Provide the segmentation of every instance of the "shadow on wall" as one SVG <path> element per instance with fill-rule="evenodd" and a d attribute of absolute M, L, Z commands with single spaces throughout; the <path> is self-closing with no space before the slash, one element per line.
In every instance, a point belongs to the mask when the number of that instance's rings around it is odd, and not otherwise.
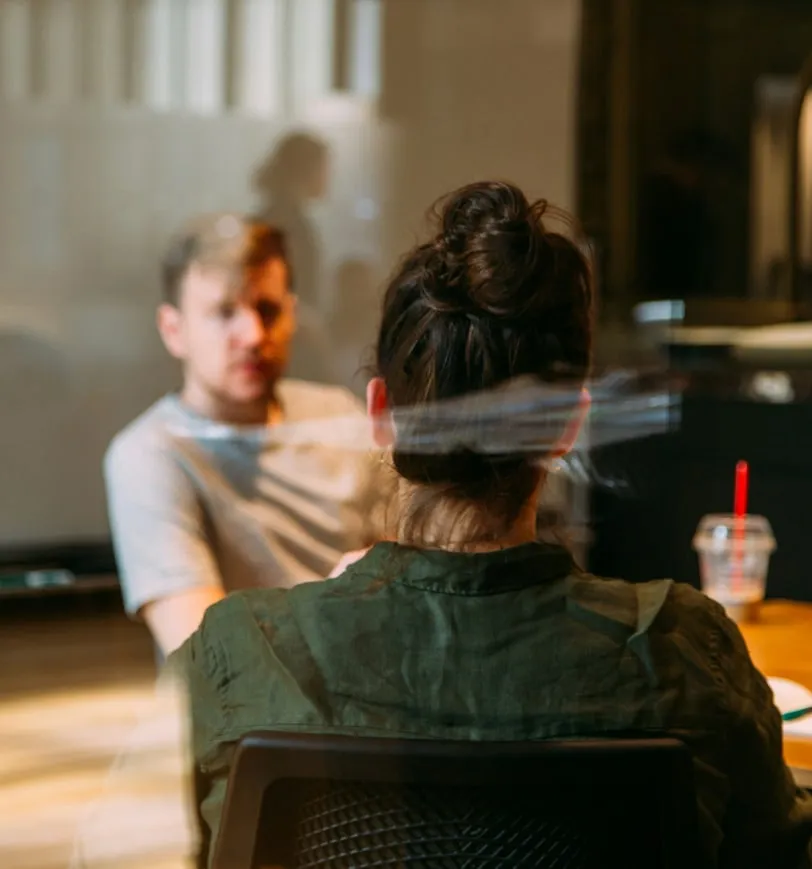
<path fill-rule="evenodd" d="M 298 298 L 297 326 L 288 373 L 293 377 L 316 382 L 334 381 L 330 364 L 330 347 L 322 307 L 322 252 L 317 230 L 308 212 L 309 203 L 323 199 L 327 196 L 329 184 L 329 149 L 324 141 L 306 132 L 296 132 L 286 136 L 278 142 L 253 175 L 253 186 L 260 198 L 259 217 L 285 231 L 294 289 Z"/>
<path fill-rule="evenodd" d="M 308 133 L 296 132 L 283 138 L 256 170 L 253 177 L 253 185 L 261 200 L 259 217 L 281 228 L 287 235 L 288 251 L 292 266 L 294 286 L 302 307 L 319 310 L 321 297 L 321 244 L 315 227 L 307 211 L 308 203 L 326 198 L 329 185 L 329 149 L 324 141 Z"/>

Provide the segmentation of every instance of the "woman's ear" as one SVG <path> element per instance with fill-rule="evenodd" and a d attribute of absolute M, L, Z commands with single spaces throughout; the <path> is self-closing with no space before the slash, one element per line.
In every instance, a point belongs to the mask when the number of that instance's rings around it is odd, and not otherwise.
<path fill-rule="evenodd" d="M 378 376 L 369 381 L 366 392 L 367 402 L 367 413 L 371 421 L 373 441 L 379 447 L 385 449 L 391 447 L 394 443 L 394 429 L 391 412 L 389 406 L 387 389 L 383 379 Z"/>
<path fill-rule="evenodd" d="M 569 453 L 575 446 L 581 429 L 591 408 L 591 395 L 586 387 L 582 387 L 578 404 L 552 454 L 553 458 L 559 458 Z"/>

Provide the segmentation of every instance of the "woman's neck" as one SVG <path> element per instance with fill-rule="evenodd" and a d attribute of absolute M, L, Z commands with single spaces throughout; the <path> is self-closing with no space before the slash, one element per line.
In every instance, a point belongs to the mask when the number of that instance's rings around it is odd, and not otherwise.
<path fill-rule="evenodd" d="M 433 506 L 431 515 L 420 533 L 421 546 L 432 549 L 440 549 L 457 552 L 493 552 L 534 542 L 538 539 L 537 519 L 538 489 L 525 504 L 513 523 L 503 532 L 488 538 L 477 532 L 478 528 L 485 527 L 498 521 L 498 517 L 489 517 L 485 511 L 479 511 L 473 506 L 469 511 L 461 510 L 460 503 L 446 503 L 440 502 Z M 402 485 L 399 499 L 405 510 L 401 512 L 401 516 L 407 517 L 410 494 Z M 400 521 L 397 537 L 400 542 L 413 543 L 405 532 L 404 523 Z"/>

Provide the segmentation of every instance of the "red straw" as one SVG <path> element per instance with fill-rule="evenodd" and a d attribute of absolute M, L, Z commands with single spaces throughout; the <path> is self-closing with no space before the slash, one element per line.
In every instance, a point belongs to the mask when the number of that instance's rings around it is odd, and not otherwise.
<path fill-rule="evenodd" d="M 734 506 L 734 515 L 738 518 L 744 517 L 747 513 L 749 467 L 747 461 L 739 461 L 736 466 L 735 477 Z"/>
<path fill-rule="evenodd" d="M 734 496 L 734 537 L 733 570 L 732 580 L 734 589 L 738 589 L 742 582 L 744 546 L 745 518 L 747 514 L 747 508 L 749 481 L 749 467 L 747 461 L 739 461 L 736 466 Z"/>

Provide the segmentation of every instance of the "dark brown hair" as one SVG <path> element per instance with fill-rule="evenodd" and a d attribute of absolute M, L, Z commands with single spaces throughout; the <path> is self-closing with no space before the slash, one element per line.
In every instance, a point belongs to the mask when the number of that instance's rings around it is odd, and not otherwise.
<path fill-rule="evenodd" d="M 257 218 L 231 214 L 204 216 L 190 224 L 172 240 L 162 263 L 162 284 L 164 301 L 172 305 L 178 306 L 183 280 L 192 264 L 219 266 L 225 268 L 239 267 L 249 269 L 263 264 L 273 259 L 282 259 L 288 266 L 289 281 L 292 281 L 284 234 L 281 230 Z"/>
<path fill-rule="evenodd" d="M 574 241 L 545 227 L 545 217 L 569 218 L 542 200 L 530 202 L 520 189 L 505 182 L 482 182 L 460 188 L 435 206 L 436 236 L 409 252 L 392 278 L 385 294 L 376 353 L 376 372 L 384 379 L 397 424 L 393 463 L 400 476 L 417 485 L 401 533 L 418 542 L 439 499 L 459 507 L 457 519 L 466 521 L 471 540 L 498 539 L 512 526 L 540 481 L 540 454 L 519 450 L 494 454 L 460 441 L 452 449 L 435 451 L 414 448 L 397 423 L 398 409 L 408 408 L 407 416 L 419 427 L 432 418 L 432 408 L 466 395 L 498 389 L 523 378 L 575 387 L 576 394 L 587 376 L 591 360 L 591 274 L 588 261 Z"/>

